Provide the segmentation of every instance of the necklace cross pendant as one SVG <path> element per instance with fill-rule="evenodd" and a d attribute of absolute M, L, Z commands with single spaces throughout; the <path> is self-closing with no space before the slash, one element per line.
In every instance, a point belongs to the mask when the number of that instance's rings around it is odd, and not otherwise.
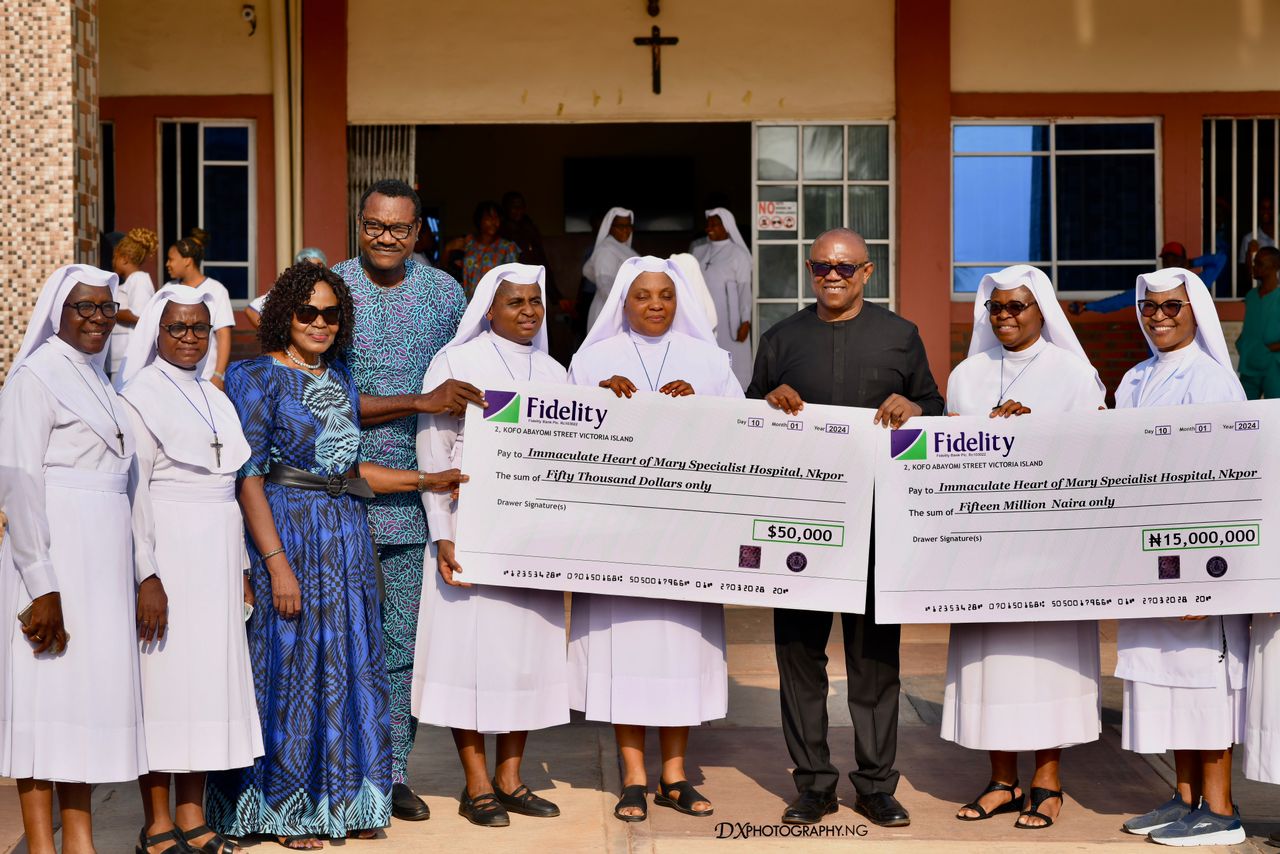
<path fill-rule="evenodd" d="M 125 454 L 124 436 L 122 431 L 118 428 L 116 433 L 116 437 L 119 443 L 120 447 L 120 452 L 122 456 Z"/>
<path fill-rule="evenodd" d="M 215 432 L 213 442 L 209 445 L 215 452 L 216 465 L 220 468 L 221 464 L 221 449 L 224 447 Z"/>

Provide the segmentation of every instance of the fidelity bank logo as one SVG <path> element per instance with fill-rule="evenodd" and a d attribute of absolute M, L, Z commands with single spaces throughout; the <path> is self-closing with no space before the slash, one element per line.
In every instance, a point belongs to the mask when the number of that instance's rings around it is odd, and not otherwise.
<path fill-rule="evenodd" d="M 943 457 L 997 454 L 1002 457 L 1008 457 L 1015 441 L 1014 437 L 998 435 L 977 430 L 972 436 L 964 431 L 954 433 L 935 431 L 932 436 L 932 454 Z M 900 429 L 891 433 L 891 459 L 907 461 L 928 459 L 930 447 L 930 434 L 922 429 Z"/>
<path fill-rule="evenodd" d="M 498 423 L 519 424 L 523 417 L 530 422 L 541 423 L 550 422 L 563 423 L 567 422 L 600 429 L 608 413 L 608 409 L 592 406 L 573 399 L 563 403 L 559 398 L 547 399 L 530 396 L 523 403 L 520 394 L 507 391 L 485 390 L 484 394 L 488 405 L 484 414 L 484 420 Z"/>
<path fill-rule="evenodd" d="M 486 402 L 489 404 L 484 413 L 484 420 L 502 423 L 519 424 L 521 399 L 518 393 L 502 391 L 485 390 L 484 394 Z"/>
<path fill-rule="evenodd" d="M 891 459 L 907 461 L 927 459 L 927 431 L 920 429 L 901 429 L 891 432 Z"/>

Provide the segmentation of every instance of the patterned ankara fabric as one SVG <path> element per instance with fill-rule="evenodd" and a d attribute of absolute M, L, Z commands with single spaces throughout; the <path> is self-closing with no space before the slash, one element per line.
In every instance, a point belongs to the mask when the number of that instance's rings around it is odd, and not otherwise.
<path fill-rule="evenodd" d="M 468 299 L 474 291 L 481 278 L 491 269 L 502 264 L 518 262 L 521 254 L 520 247 L 514 242 L 501 238 L 488 245 L 481 243 L 469 235 L 464 242 L 463 283 Z"/>
<path fill-rule="evenodd" d="M 301 490 L 265 482 L 266 497 L 289 562 L 301 588 L 302 612 L 296 619 L 282 620 L 273 607 L 269 574 L 259 568 L 260 554 L 250 536 L 248 542 L 256 609 L 246 628 L 266 754 L 248 768 L 209 774 L 206 810 L 209 825 L 224 834 L 318 835 L 336 838 L 389 824 L 391 782 L 388 695 L 374 558 L 364 504 L 359 498 Z M 226 391 L 238 410 L 252 452 L 239 477 L 264 475 L 275 461 L 321 474 L 345 473 L 356 462 L 359 443 L 358 394 L 343 364 L 336 361 L 321 378 L 262 357 L 233 364 L 227 372 Z"/>
<path fill-rule="evenodd" d="M 407 760 L 414 744 L 418 721 L 411 714 L 412 683 L 417 625 L 424 574 L 425 545 L 381 546 L 379 553 L 383 576 L 385 597 L 382 608 L 386 662 L 390 686 L 390 718 L 392 749 L 392 783 L 405 783 Z"/>
<path fill-rule="evenodd" d="M 360 394 L 384 396 L 421 393 L 422 380 L 434 354 L 452 338 L 467 305 L 459 284 L 445 272 L 408 260 L 404 283 L 391 289 L 372 284 L 357 259 L 349 259 L 332 268 L 350 288 L 355 308 L 354 343 L 343 357 Z M 381 495 L 367 502 L 369 518 L 378 545 L 425 544 L 428 538 L 420 496 L 415 492 Z M 360 444 L 360 459 L 401 470 L 416 470 L 416 415 L 363 429 Z"/>

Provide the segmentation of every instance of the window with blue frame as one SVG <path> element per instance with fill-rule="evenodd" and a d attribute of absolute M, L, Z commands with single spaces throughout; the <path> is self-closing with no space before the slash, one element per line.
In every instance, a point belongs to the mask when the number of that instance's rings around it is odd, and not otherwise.
<path fill-rule="evenodd" d="M 952 200 L 953 293 L 974 294 L 983 275 L 1012 264 L 1025 263 L 1040 267 L 1050 276 L 1060 293 L 1094 297 L 1131 288 L 1137 275 L 1155 268 L 1159 242 L 1159 192 L 1156 120 L 1095 121 L 1073 120 L 1011 123 L 956 121 L 953 126 L 953 177 Z"/>

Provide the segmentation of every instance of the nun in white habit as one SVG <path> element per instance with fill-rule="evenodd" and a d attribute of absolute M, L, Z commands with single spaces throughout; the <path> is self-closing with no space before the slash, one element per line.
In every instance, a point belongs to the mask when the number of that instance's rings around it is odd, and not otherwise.
<path fill-rule="evenodd" d="M 719 346 L 730 354 L 735 375 L 744 389 L 749 385 L 754 365 L 751 356 L 750 326 L 753 306 L 753 260 L 752 255 L 736 225 L 735 217 L 724 207 L 706 210 L 708 240 L 691 250 L 700 263 L 720 321 L 715 333 Z"/>
<path fill-rule="evenodd" d="M 413 675 L 412 712 L 422 722 L 452 728 L 466 776 L 461 813 L 476 825 L 506 826 L 508 811 L 545 818 L 560 815 L 557 806 L 533 793 L 521 780 L 520 767 L 528 732 L 569 722 L 564 596 L 556 591 L 465 584 L 465 571 L 454 555 L 454 537 L 457 503 L 448 493 L 423 493 L 431 545 L 428 552 Z M 482 277 L 454 338 L 434 357 L 423 381 L 427 392 L 453 378 L 483 388 L 505 387 L 514 382 L 565 383 L 567 371 L 549 355 L 545 323 L 545 268 L 513 263 L 496 266 Z M 419 464 L 458 468 L 464 443 L 463 419 L 449 414 L 419 415 L 417 447 Z M 498 733 L 496 775 L 489 777 L 484 733 Z"/>
<path fill-rule="evenodd" d="M 702 273 L 701 265 L 693 254 L 687 252 L 674 254 L 668 257 L 679 269 L 687 284 L 697 293 L 698 299 L 706 314 L 709 326 L 714 333 L 718 327 L 718 317 L 715 304 Z"/>
<path fill-rule="evenodd" d="M 140 778 L 148 838 L 176 830 L 196 850 L 235 850 L 206 826 L 203 811 L 205 772 L 246 767 L 264 753 L 245 628 L 245 604 L 252 601 L 245 573 L 249 568 L 242 515 L 235 494 L 235 474 L 251 454 L 236 410 L 224 393 L 202 376 L 210 351 L 215 294 L 180 285 L 166 285 L 148 302 L 131 337 L 122 368 L 124 405 L 136 440 L 133 511 L 136 529 L 166 579 L 170 624 L 165 636 L 141 647 L 141 668 L 146 740 L 151 772 Z M 169 810 L 170 774 L 176 775 L 176 824 Z"/>
<path fill-rule="evenodd" d="M 1247 703 L 1244 751 L 1245 762 L 1244 775 L 1249 779 L 1280 785 L 1280 614 L 1257 614 L 1252 617 L 1251 640 L 1252 646 L 1249 662 L 1247 686 Z"/>
<path fill-rule="evenodd" d="M 1186 617 L 1119 621 L 1117 677 L 1124 680 L 1122 747 L 1147 754 L 1175 750 L 1177 791 L 1169 802 L 1124 824 L 1128 831 L 1150 835 L 1155 842 L 1166 836 L 1194 835 L 1197 822 L 1222 835 L 1213 842 L 1243 841 L 1244 836 L 1234 815 L 1230 791 L 1231 746 L 1241 741 L 1244 733 L 1245 681 L 1249 639 L 1249 616 Z M 1211 295 L 1197 274 L 1175 266 L 1137 277 L 1136 302 L 1139 325 L 1155 355 L 1126 372 L 1116 391 L 1117 408 L 1125 408 L 1244 401 L 1246 396 L 1233 368 Z"/>
<path fill-rule="evenodd" d="M 131 780 L 148 770 L 143 725 L 137 645 L 139 636 L 163 631 L 165 596 L 152 555 L 141 548 L 135 561 L 128 482 L 134 450 L 134 433 L 103 369 L 116 307 L 117 276 L 85 264 L 59 268 L 46 282 L 0 398 L 0 503 L 9 518 L 0 556 L 0 776 L 18 778 L 18 792 L 31 849 L 53 851 L 52 780 L 58 785 L 64 844 L 69 850 L 92 850 L 89 784 Z"/>
<path fill-rule="evenodd" d="M 622 796 L 614 815 L 625 822 L 645 819 L 647 787 L 644 760 L 644 726 L 661 727 L 662 773 L 655 803 L 694 815 L 711 815 L 711 804 L 685 780 L 684 759 L 689 727 L 724 716 L 728 710 L 723 607 L 719 605 L 668 600 L 575 594 L 570 629 L 570 704 L 591 720 L 612 721 L 624 764 Z M 609 300 L 572 362 L 569 377 L 574 384 L 610 388 L 619 397 L 657 393 L 675 397 L 696 394 L 742 398 L 744 392 L 732 372 L 728 355 L 718 347 L 696 297 L 672 262 L 647 256 L 624 261 Z M 678 410 L 678 400 L 665 404 Z"/>
<path fill-rule="evenodd" d="M 1100 667 L 1098 629 L 1096 621 L 955 624 L 951 627 L 941 737 L 971 749 L 990 751 L 991 782 L 977 800 L 961 808 L 956 817 L 970 822 L 1021 809 L 1025 791 L 1031 794 L 1030 804 L 1017 821 L 1018 828 L 1037 829 L 1051 825 L 1062 805 L 1059 762 L 1063 747 L 1097 740 L 1100 732 Z M 1105 407 L 1104 388 L 1062 310 L 1047 275 L 1035 267 L 1020 264 L 983 277 L 975 300 L 973 333 L 967 358 L 953 370 L 948 383 L 948 414 L 1047 417 L 1063 412 L 1094 411 Z M 1017 752 L 1035 751 L 1036 773 L 1026 791 L 1017 780 Z"/>
<path fill-rule="evenodd" d="M 593 327 L 608 298 L 621 265 L 627 259 L 637 255 L 632 246 L 634 220 L 633 211 L 620 207 L 612 207 L 602 219 L 597 234 L 593 250 L 583 266 L 583 276 L 595 284 L 596 292 L 588 311 L 587 328 Z"/>

